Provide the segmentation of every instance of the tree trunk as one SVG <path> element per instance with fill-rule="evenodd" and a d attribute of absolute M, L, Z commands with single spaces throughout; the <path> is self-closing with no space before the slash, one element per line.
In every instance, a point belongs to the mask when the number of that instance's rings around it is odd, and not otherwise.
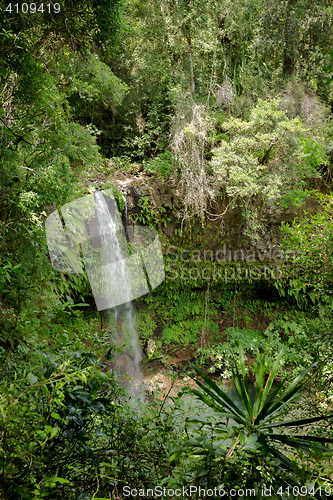
<path fill-rule="evenodd" d="M 189 34 L 186 35 L 188 53 L 189 57 L 190 64 L 190 68 L 191 86 L 191 93 L 194 94 L 195 90 L 195 81 L 194 77 L 193 60 L 192 53 L 191 38 Z"/>
<path fill-rule="evenodd" d="M 289 0 L 287 4 L 287 8 L 285 24 L 284 35 L 284 48 L 283 71 L 284 76 L 290 76 L 294 73 L 295 65 L 295 52 L 298 48 L 294 47 L 295 41 L 295 34 L 294 32 L 295 28 L 292 24 L 291 13 L 292 8 L 296 5 L 298 0 Z"/>

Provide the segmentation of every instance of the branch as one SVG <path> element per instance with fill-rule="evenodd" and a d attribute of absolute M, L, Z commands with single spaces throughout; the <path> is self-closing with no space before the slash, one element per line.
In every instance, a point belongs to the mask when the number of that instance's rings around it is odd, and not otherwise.
<path fill-rule="evenodd" d="M 0 120 L 11 133 L 21 141 L 18 142 L 22 141 L 29 145 L 33 146 L 33 144 L 24 139 L 21 135 L 16 134 L 6 123 L 0 115 Z"/>
<path fill-rule="evenodd" d="M 43 64 L 44 64 L 45 67 L 48 73 L 50 74 L 50 71 L 46 63 L 41 59 L 33 54 L 32 54 L 25 48 L 17 45 L 16 48 L 20 49 L 24 51 L 32 57 L 34 58 Z"/>
<path fill-rule="evenodd" d="M 35 170 L 31 168 L 24 166 L 20 166 L 20 168 L 23 168 L 29 170 L 33 172 L 35 172 Z"/>
<path fill-rule="evenodd" d="M 216 51 L 216 40 L 215 43 L 215 47 L 214 51 L 212 67 L 210 84 L 208 94 L 207 100 L 206 107 L 209 108 L 209 103 L 211 91 L 215 80 L 215 69 Z"/>

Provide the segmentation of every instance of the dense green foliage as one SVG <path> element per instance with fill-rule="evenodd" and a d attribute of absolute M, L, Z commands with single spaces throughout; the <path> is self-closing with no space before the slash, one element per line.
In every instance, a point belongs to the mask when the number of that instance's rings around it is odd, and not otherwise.
<path fill-rule="evenodd" d="M 311 453 L 313 458 L 320 452 L 329 456 L 332 452 L 323 444 L 332 442 L 332 438 L 323 438 L 311 435 L 286 435 L 283 431 L 291 426 L 297 433 L 300 427 L 324 420 L 329 420 L 330 416 L 285 420 L 287 404 L 301 395 L 301 390 L 305 383 L 304 378 L 314 365 L 309 366 L 285 388 L 283 381 L 273 385 L 282 355 L 282 350 L 278 355 L 268 375 L 265 359 L 258 356 L 254 369 L 256 380 L 252 399 L 248 386 L 244 353 L 240 347 L 240 373 L 236 367 L 232 367 L 232 378 L 241 403 L 240 407 L 211 379 L 199 368 L 192 366 L 202 380 L 195 379 L 201 391 L 192 388 L 193 393 L 206 405 L 213 409 L 212 420 L 209 424 L 206 419 L 187 419 L 185 425 L 191 436 L 175 452 L 169 460 L 177 459 L 181 453 L 188 453 L 195 456 L 192 466 L 197 468 L 196 479 L 207 487 L 214 488 L 220 484 L 219 470 L 224 470 L 224 479 L 228 478 L 228 482 L 224 489 L 232 487 L 232 481 L 238 481 L 232 468 L 237 459 L 245 465 L 241 475 L 241 485 L 243 489 L 254 487 L 257 496 L 263 488 L 273 487 L 277 492 L 282 485 L 297 485 L 301 491 L 302 486 L 313 489 L 313 498 L 320 498 L 321 494 L 314 495 L 319 483 L 330 487 L 331 481 L 309 470 L 299 469 L 296 460 L 292 461 L 284 454 L 281 444 Z M 246 477 L 245 471 L 250 467 L 252 472 Z M 307 487 L 311 477 L 311 488 Z M 201 463 L 197 460 L 201 454 Z"/>
<path fill-rule="evenodd" d="M 322 307 L 328 304 L 332 304 L 331 262 L 332 248 L 332 200 L 330 196 L 324 196 L 317 194 L 320 210 L 318 213 L 309 218 L 307 217 L 300 221 L 294 221 L 292 225 L 284 224 L 281 230 L 289 236 L 284 243 L 286 249 L 292 248 L 295 253 L 294 258 L 286 264 L 288 270 L 286 278 L 280 285 L 283 294 L 287 290 L 291 291 L 297 298 L 300 303 L 308 301 Z"/>
<path fill-rule="evenodd" d="M 331 486 L 332 460 L 324 445 L 331 446 L 331 426 L 323 423 L 332 410 L 333 387 L 332 344 L 332 211 L 333 7 L 327 0 L 233 0 L 146 0 L 63 0 L 56 4 L 16 4 L 0 0 L 0 500 L 79 500 L 125 498 L 124 485 L 139 490 L 159 486 L 216 485 L 257 488 L 259 499 L 261 487 L 302 484 L 315 491 L 304 498 L 320 498 L 320 487 Z M 193 373 L 188 358 L 201 365 L 198 397 L 217 412 L 231 415 L 193 419 L 193 408 L 187 406 L 188 389 L 184 387 L 178 395 L 154 392 L 153 400 L 139 406 L 129 396 L 114 368 L 114 359 L 119 349 L 112 331 L 122 326 L 107 324 L 106 316 L 97 313 L 87 275 L 63 274 L 52 268 L 45 236 L 45 217 L 65 204 L 100 188 L 112 188 L 124 221 L 154 227 L 160 234 L 167 278 L 157 289 L 136 301 L 137 327 L 146 366 L 166 371 L 176 357 L 184 363 L 173 371 Z M 240 410 L 206 373 L 233 379 L 245 409 Z M 283 419 L 290 413 L 307 424 L 306 437 L 294 437 Z M 228 245 L 238 248 L 241 259 L 219 260 L 210 256 Z M 298 382 L 314 363 L 312 392 Z M 250 403 L 247 378 L 255 377 L 255 402 Z M 304 412 L 290 402 L 299 390 L 304 402 Z M 286 377 L 286 388 L 273 388 L 273 377 Z M 274 434 L 273 427 L 287 427 L 284 436 Z M 241 256 L 247 250 L 257 257 L 253 260 Z M 275 420 L 268 423 L 267 417 L 274 412 Z M 226 417 L 236 422 L 226 426 Z"/>

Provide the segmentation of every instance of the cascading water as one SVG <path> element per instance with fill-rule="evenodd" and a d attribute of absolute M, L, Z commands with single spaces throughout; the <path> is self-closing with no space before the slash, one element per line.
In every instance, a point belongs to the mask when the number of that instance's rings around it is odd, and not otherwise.
<path fill-rule="evenodd" d="M 121 351 L 114 359 L 114 363 L 117 370 L 123 377 L 128 376 L 130 380 L 129 391 L 133 397 L 144 401 L 144 392 L 140 367 L 140 363 L 142 355 L 135 324 L 135 317 L 131 301 L 131 289 L 129 284 L 127 262 L 123 255 L 121 244 L 118 237 L 117 227 L 116 222 L 111 215 L 107 204 L 102 192 L 98 191 L 95 194 L 95 200 L 97 207 L 96 219 L 100 241 L 100 246 L 101 260 L 104 262 L 117 262 L 117 274 L 106 276 L 106 280 L 114 284 L 115 287 L 119 287 L 124 300 L 122 305 L 109 309 L 106 315 L 108 319 L 109 324 L 113 322 L 116 330 L 116 342 Z"/>

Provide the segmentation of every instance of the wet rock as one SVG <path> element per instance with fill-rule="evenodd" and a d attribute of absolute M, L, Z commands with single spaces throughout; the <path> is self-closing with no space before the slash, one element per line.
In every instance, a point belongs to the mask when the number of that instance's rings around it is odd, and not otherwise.
<path fill-rule="evenodd" d="M 315 211 L 318 204 L 315 200 L 309 199 L 305 207 L 298 209 L 292 207 L 282 213 L 277 213 L 274 206 L 267 208 L 265 216 L 267 220 L 267 229 L 260 239 L 251 243 L 248 238 L 244 236 L 244 222 L 241 207 L 228 207 L 230 200 L 226 197 L 213 203 L 209 210 L 211 214 L 205 222 L 205 226 L 198 236 L 196 246 L 202 242 L 214 252 L 221 250 L 225 244 L 230 245 L 233 250 L 253 248 L 261 252 L 272 250 L 280 245 L 282 238 L 280 227 L 282 221 L 291 222 L 297 216 L 303 213 L 304 208 L 310 212 Z M 111 178 L 117 188 L 128 195 L 128 205 L 129 213 L 136 213 L 140 211 L 138 204 L 139 200 L 142 196 L 149 196 L 152 208 L 157 209 L 162 207 L 172 209 L 167 225 L 162 228 L 163 233 L 171 240 L 177 238 L 177 232 L 180 227 L 180 220 L 177 214 L 182 207 L 185 194 L 184 189 L 174 177 L 165 181 L 149 175 L 141 165 L 135 174 L 116 171 Z M 320 179 L 316 179 L 316 187 L 322 192 L 326 191 L 324 184 Z M 259 196 L 254 202 L 254 206 L 260 207 L 261 200 Z"/>

